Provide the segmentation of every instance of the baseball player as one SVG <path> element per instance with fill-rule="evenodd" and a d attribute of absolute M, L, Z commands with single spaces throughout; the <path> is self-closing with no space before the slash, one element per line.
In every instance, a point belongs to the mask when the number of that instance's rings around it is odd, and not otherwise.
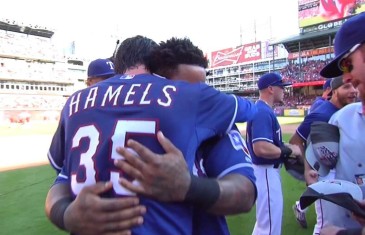
<path fill-rule="evenodd" d="M 336 35 L 334 48 L 336 57 L 326 66 L 320 72 L 322 76 L 326 77 L 342 75 L 345 81 L 351 81 L 358 90 L 361 103 L 357 103 L 349 105 L 342 109 L 331 118 L 330 123 L 338 126 L 340 131 L 340 152 L 337 164 L 335 177 L 353 182 L 358 183 L 364 192 L 364 186 L 361 182 L 365 172 L 363 168 L 365 164 L 363 154 L 365 145 L 363 135 L 363 131 L 365 127 L 364 113 L 365 93 L 365 31 L 358 25 L 365 25 L 365 13 L 362 13 L 349 19 L 342 25 Z M 347 211 L 341 208 L 333 206 L 333 216 L 330 221 L 333 226 L 325 227 L 321 233 L 324 235 L 335 234 L 364 234 L 363 229 L 360 224 L 352 220 Z"/>
<path fill-rule="evenodd" d="M 98 82 L 102 81 L 115 75 L 114 66 L 114 65 L 111 60 L 105 59 L 97 59 L 95 60 L 90 62 L 87 72 L 88 77 L 86 81 L 86 86 L 90 86 Z"/>
<path fill-rule="evenodd" d="M 323 91 L 322 96 L 316 98 L 314 102 L 312 104 L 309 110 L 311 112 L 312 112 L 324 102 L 322 101 L 328 100 L 330 97 L 332 93 L 331 92 L 331 79 L 327 79 L 323 85 Z"/>
<path fill-rule="evenodd" d="M 87 76 L 88 76 L 86 81 L 85 82 L 88 87 L 93 85 L 99 82 L 109 78 L 115 75 L 114 65 L 113 62 L 108 59 L 98 59 L 91 61 L 89 65 L 88 64 Z M 54 158 L 50 152 L 48 152 L 47 156 L 52 166 L 56 171 L 58 174 L 61 170 L 63 165 L 64 158 Z"/>
<path fill-rule="evenodd" d="M 315 121 L 319 121 L 328 122 L 332 115 L 340 109 L 350 103 L 355 102 L 356 98 L 356 91 L 351 83 L 344 83 L 341 76 L 332 79 L 331 84 L 332 95 L 329 101 L 325 100 L 320 106 L 308 115 L 307 115 L 290 140 L 289 143 L 294 144 L 299 146 L 303 152 L 306 147 L 306 143 L 308 136 L 310 132 L 310 128 L 311 124 Z M 324 219 L 322 213 L 322 203 L 320 199 L 315 204 L 317 216 L 317 222 L 314 228 L 313 234 L 319 234 L 320 230 L 323 226 Z M 300 225 L 305 228 L 307 227 L 306 216 L 305 217 L 306 210 L 301 209 L 298 200 L 293 208 L 297 220 Z M 309 175 L 310 167 L 305 160 L 306 171 L 305 175 Z M 309 181 L 308 177 L 306 176 L 306 180 L 308 184 L 313 183 Z M 334 177 L 330 175 L 326 178 Z"/>
<path fill-rule="evenodd" d="M 258 87 L 260 94 L 259 99 L 256 104 L 258 112 L 254 119 L 247 124 L 247 134 L 246 139 L 248 148 L 252 158 L 256 180 L 257 189 L 256 214 L 256 223 L 252 234 L 256 235 L 281 234 L 282 219 L 283 211 L 283 199 L 281 183 L 280 171 L 283 161 L 292 154 L 299 155 L 300 153 L 298 146 L 292 145 L 283 145 L 281 129 L 276 116 L 272 109 L 273 104 L 283 100 L 285 86 L 292 85 L 289 83 L 284 83 L 281 76 L 276 73 L 268 73 L 259 78 Z"/>
<path fill-rule="evenodd" d="M 244 212 L 250 210 L 256 197 L 254 184 L 255 180 L 251 159 L 246 146 L 236 126 L 228 134 L 221 137 L 217 137 L 204 142 L 199 148 L 192 174 L 202 177 L 218 178 L 221 187 L 223 192 L 222 196 L 208 211 L 203 209 L 199 205 L 194 207 L 193 232 L 194 235 L 216 234 L 229 234 L 228 228 L 225 217 L 220 215 L 234 214 Z M 206 74 L 205 69 L 207 65 L 202 51 L 186 38 L 181 39 L 173 38 L 160 43 L 158 49 L 153 51 L 148 59 L 148 68 L 153 73 L 158 74 L 175 81 L 179 80 L 188 81 L 194 83 L 201 82 L 205 82 Z M 177 177 L 172 177 L 168 174 L 162 174 L 159 171 L 155 171 L 159 181 L 163 185 L 172 185 L 177 181 Z M 153 189 L 154 184 L 149 185 L 143 184 L 144 192 L 155 192 L 159 190 Z M 145 164 L 144 169 L 137 168 L 140 164 L 136 164 L 136 169 L 140 171 L 142 175 L 146 172 L 147 164 L 152 165 L 149 161 L 141 164 Z M 164 196 L 168 193 L 168 189 L 162 188 Z M 148 151 L 141 151 L 140 158 L 144 159 L 143 153 Z M 152 197 L 158 199 L 160 195 L 152 194 Z M 161 175 L 168 175 L 167 179 L 162 179 Z M 152 176 L 150 172 L 148 176 L 151 180 Z"/>
<path fill-rule="evenodd" d="M 59 139 L 56 149 L 62 151 L 51 151 L 56 158 L 58 154 L 66 156 L 64 166 L 58 180 L 65 180 L 71 182 L 72 193 L 76 196 L 84 187 L 99 181 L 113 181 L 113 189 L 105 196 L 118 196 L 132 194 L 118 184 L 120 173 L 113 164 L 114 160 L 119 158 L 115 151 L 116 144 L 125 143 L 126 139 L 132 136 L 126 134 L 131 133 L 134 138 L 155 152 L 161 153 L 162 149 L 155 138 L 156 132 L 161 129 L 184 154 L 188 169 L 192 170 L 195 159 L 196 147 L 204 140 L 218 133 L 224 133 L 231 128 L 232 122 L 252 119 L 255 109 L 249 101 L 222 94 L 204 84 L 193 85 L 182 82 L 171 82 L 163 78 L 149 74 L 116 76 L 76 93 L 69 99 L 62 112 L 60 126 L 58 130 L 66 135 Z M 191 207 L 180 203 L 160 203 L 140 196 L 140 202 L 148 208 L 143 225 L 132 230 L 134 234 L 191 234 Z M 189 191 L 185 199 L 201 197 L 201 206 L 208 206 L 219 198 L 219 188 L 215 181 L 204 180 L 208 185 L 205 193 L 197 195 L 195 191 Z M 147 73 L 142 64 L 130 60 L 130 66 L 126 63 L 120 63 L 121 57 L 117 54 L 115 63 L 118 69 L 123 70 L 133 67 L 135 71 Z M 144 47 L 145 37 L 134 37 L 123 42 L 130 45 L 135 40 L 140 47 Z M 192 178 L 194 186 L 199 185 L 199 178 Z M 132 55 L 125 51 L 119 51 L 122 56 Z M 175 125 L 183 121 L 186 125 Z M 105 131 L 112 134 L 104 135 Z M 156 227 L 156 217 L 159 222 Z"/>

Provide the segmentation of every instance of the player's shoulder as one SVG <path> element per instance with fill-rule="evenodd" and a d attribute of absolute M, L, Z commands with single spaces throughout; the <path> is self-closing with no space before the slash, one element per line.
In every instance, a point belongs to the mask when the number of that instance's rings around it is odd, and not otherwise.
<path fill-rule="evenodd" d="M 257 108 L 258 109 L 268 111 L 272 110 L 266 102 L 261 100 L 257 100 L 255 103 L 255 105 Z"/>
<path fill-rule="evenodd" d="M 331 115 L 339 109 L 334 105 L 334 104 L 329 101 L 325 100 L 312 112 L 308 115 L 305 117 L 312 118 L 314 117 L 315 119 L 318 117 L 327 117 L 328 115 L 333 116 Z"/>
<path fill-rule="evenodd" d="M 276 116 L 272 108 L 267 104 L 263 101 L 259 100 L 255 102 L 255 104 L 257 108 L 258 112 L 257 111 L 256 116 L 262 116 L 260 117 L 267 116 L 273 116 L 277 117 Z"/>
<path fill-rule="evenodd" d="M 352 103 L 347 105 L 336 112 L 336 118 L 349 118 L 353 117 L 353 116 L 355 112 L 362 113 L 362 103 L 360 102 L 355 102 L 357 103 Z"/>

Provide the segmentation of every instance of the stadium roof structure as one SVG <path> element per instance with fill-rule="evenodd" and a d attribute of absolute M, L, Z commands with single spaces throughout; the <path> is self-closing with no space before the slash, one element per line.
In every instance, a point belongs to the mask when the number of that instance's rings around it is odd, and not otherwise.
<path fill-rule="evenodd" d="M 289 38 L 274 42 L 270 45 L 276 46 L 275 45 L 283 44 L 286 49 L 289 53 L 293 53 L 301 51 L 315 49 L 330 46 L 334 45 L 333 44 L 333 40 L 335 36 L 338 29 L 339 28 L 334 28 L 332 29 L 316 32 L 307 33 L 294 36 L 293 36 Z"/>
<path fill-rule="evenodd" d="M 0 21 L 0 29 L 2 30 L 15 32 L 20 33 L 48 38 L 50 38 L 53 36 L 54 32 L 50 30 L 36 26 L 35 27 L 28 25 L 30 26 L 23 26 L 15 24 L 7 23 L 9 22 Z"/>

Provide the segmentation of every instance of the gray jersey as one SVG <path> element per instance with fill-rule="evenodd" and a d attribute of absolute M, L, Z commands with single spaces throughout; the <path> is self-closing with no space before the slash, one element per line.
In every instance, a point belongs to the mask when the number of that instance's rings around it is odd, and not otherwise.
<path fill-rule="evenodd" d="M 336 167 L 335 179 L 346 180 L 358 184 L 361 188 L 365 196 L 365 140 L 364 136 L 365 130 L 365 117 L 362 112 L 362 103 L 353 103 L 355 104 L 350 104 L 340 110 L 330 118 L 329 123 L 338 126 L 340 131 L 339 158 Z M 332 224 L 337 226 L 349 228 L 360 227 L 360 224 L 351 218 L 351 212 L 344 209 L 329 202 L 325 211 L 331 212 L 324 215 L 330 222 Z"/>

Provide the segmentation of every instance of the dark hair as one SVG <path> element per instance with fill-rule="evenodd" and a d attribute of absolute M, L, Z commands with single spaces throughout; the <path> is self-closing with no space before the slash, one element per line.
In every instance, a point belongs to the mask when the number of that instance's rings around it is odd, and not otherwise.
<path fill-rule="evenodd" d="M 114 56 L 115 55 L 112 56 L 106 59 L 110 60 L 114 65 L 114 58 L 115 60 Z"/>
<path fill-rule="evenodd" d="M 150 39 L 139 35 L 133 37 L 125 39 L 120 45 L 115 55 L 114 62 L 115 69 L 116 73 L 122 74 L 125 73 L 127 69 L 131 68 L 138 65 L 145 65 L 147 56 L 150 54 L 151 50 L 158 46 L 157 43 Z"/>
<path fill-rule="evenodd" d="M 157 47 L 152 51 L 147 60 L 147 68 L 150 72 L 158 74 L 167 78 L 173 77 L 180 64 L 195 65 L 207 68 L 208 62 L 203 53 L 200 49 L 191 42 L 189 38 L 184 38 L 180 39 L 173 37 L 165 42 L 161 42 L 158 47 Z"/>

